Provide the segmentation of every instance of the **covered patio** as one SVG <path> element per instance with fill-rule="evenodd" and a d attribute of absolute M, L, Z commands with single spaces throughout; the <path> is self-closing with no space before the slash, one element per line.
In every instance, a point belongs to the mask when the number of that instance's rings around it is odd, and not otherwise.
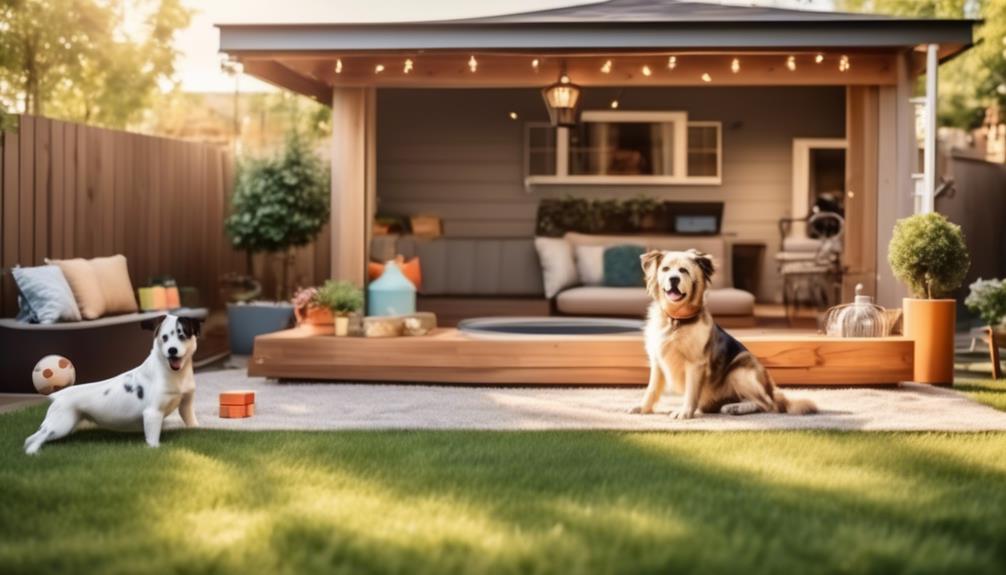
<path fill-rule="evenodd" d="M 716 204 L 721 211 L 712 237 L 676 236 L 681 245 L 717 241 L 723 288 L 736 290 L 745 277 L 731 277 L 732 250 L 747 246 L 762 248 L 755 281 L 742 287 L 758 305 L 780 302 L 783 286 L 774 256 L 781 249 L 780 220 L 794 218 L 793 234 L 805 234 L 802 223 L 818 198 L 814 151 L 840 150 L 827 191 L 839 201 L 844 219 L 838 299 L 848 302 L 858 283 L 881 304 L 897 308 L 904 293 L 886 265 L 886 248 L 896 219 L 932 209 L 936 182 L 934 114 L 938 64 L 971 46 L 972 20 L 924 20 L 654 0 L 614 0 L 603 3 L 522 14 L 443 22 L 259 24 L 221 25 L 221 51 L 241 62 L 246 73 L 333 106 L 331 277 L 367 284 L 367 262 L 431 245 L 426 239 L 388 238 L 374 232 L 375 215 L 436 215 L 442 227 L 435 241 L 444 246 L 434 263 L 423 257 L 424 273 L 437 266 L 420 297 L 420 309 L 459 315 L 569 315 L 560 298 L 543 292 L 532 241 L 541 230 L 541 202 L 567 197 L 605 200 L 642 194 L 680 205 Z M 310 334 L 293 332 L 261 338 L 263 353 L 251 367 L 253 374 L 286 377 L 324 377 L 298 339 Z M 649 124 L 643 161 L 606 146 L 614 127 Z M 906 364 L 905 350 L 891 344 L 854 379 L 860 383 L 890 383 L 906 379 L 903 369 L 868 381 L 873 366 Z M 780 368 L 826 365 L 819 340 L 804 346 L 764 333 L 749 333 L 808 352 L 785 355 Z M 562 117 L 562 88 L 577 87 L 570 119 Z M 596 383 L 636 380 L 632 368 L 611 364 L 620 374 Z M 791 382 L 839 381 L 843 375 L 818 375 Z M 327 342 L 315 343 L 333 371 Z M 387 372 L 368 378 L 351 369 L 356 379 L 387 380 Z M 922 74 L 927 78 L 923 95 L 915 89 Z M 297 352 L 277 351 L 296 344 Z"/>

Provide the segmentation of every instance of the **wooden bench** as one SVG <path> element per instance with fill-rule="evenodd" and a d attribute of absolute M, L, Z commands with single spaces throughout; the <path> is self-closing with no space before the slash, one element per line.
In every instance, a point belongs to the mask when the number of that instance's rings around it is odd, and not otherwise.
<path fill-rule="evenodd" d="M 76 381 L 80 383 L 98 381 L 111 377 L 139 365 L 150 354 L 153 334 L 141 329 L 141 321 L 166 315 L 162 310 L 111 316 L 86 321 L 49 324 L 31 324 L 7 318 L 0 320 L 0 387 L 0 393 L 35 393 L 31 373 L 38 360 L 47 355 L 54 354 L 66 357 L 73 363 L 76 371 Z M 203 319 L 208 315 L 205 308 L 175 310 L 171 313 Z"/>
<path fill-rule="evenodd" d="M 337 381 L 408 382 L 500 385 L 646 385 L 649 370 L 641 335 L 619 336 L 511 337 L 495 339 L 476 339 L 452 329 L 440 329 L 425 337 L 377 338 L 337 337 L 321 334 L 317 328 L 306 326 L 257 337 L 248 375 L 281 379 Z M 740 335 L 739 339 L 761 360 L 779 385 L 889 385 L 913 379 L 913 341 L 907 338 L 831 338 L 813 335 Z"/>

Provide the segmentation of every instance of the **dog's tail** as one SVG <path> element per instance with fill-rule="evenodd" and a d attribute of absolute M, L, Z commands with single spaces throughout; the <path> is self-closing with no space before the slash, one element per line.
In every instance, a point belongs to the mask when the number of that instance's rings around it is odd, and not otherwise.
<path fill-rule="evenodd" d="M 785 395 L 778 391 L 774 392 L 774 399 L 777 409 L 781 413 L 785 413 L 797 415 L 806 415 L 818 413 L 818 409 L 815 403 L 806 399 L 788 399 Z"/>

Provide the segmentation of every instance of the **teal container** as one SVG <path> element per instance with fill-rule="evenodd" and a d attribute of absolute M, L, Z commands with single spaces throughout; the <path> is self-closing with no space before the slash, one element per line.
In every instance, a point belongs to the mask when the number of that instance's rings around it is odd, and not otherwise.
<path fill-rule="evenodd" d="M 407 279 L 394 261 L 388 261 L 385 266 L 382 275 L 368 286 L 368 316 L 394 316 L 411 314 L 415 313 L 416 301 L 416 290 L 412 283 Z"/>

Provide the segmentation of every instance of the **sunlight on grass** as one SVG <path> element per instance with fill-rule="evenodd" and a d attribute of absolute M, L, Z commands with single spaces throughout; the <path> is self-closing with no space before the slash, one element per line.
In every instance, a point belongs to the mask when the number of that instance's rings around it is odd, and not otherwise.
<path fill-rule="evenodd" d="M 959 377 L 955 380 L 954 389 L 960 391 L 974 400 L 1002 411 L 1006 411 L 1006 381 L 1002 380 L 997 381 L 992 379 L 970 378 L 963 378 Z"/>
<path fill-rule="evenodd" d="M 171 431 L 158 450 L 147 449 L 138 436 L 88 431 L 46 447 L 38 458 L 22 456 L 19 444 L 38 422 L 40 408 L 0 415 L 0 572 L 6 574 L 50 572 L 297 573 L 537 573 L 624 572 L 797 573 L 827 570 L 851 572 L 1003 572 L 1006 558 L 1002 535 L 1006 530 L 1006 434 L 774 432 L 767 433 L 464 432 L 269 432 Z"/>

